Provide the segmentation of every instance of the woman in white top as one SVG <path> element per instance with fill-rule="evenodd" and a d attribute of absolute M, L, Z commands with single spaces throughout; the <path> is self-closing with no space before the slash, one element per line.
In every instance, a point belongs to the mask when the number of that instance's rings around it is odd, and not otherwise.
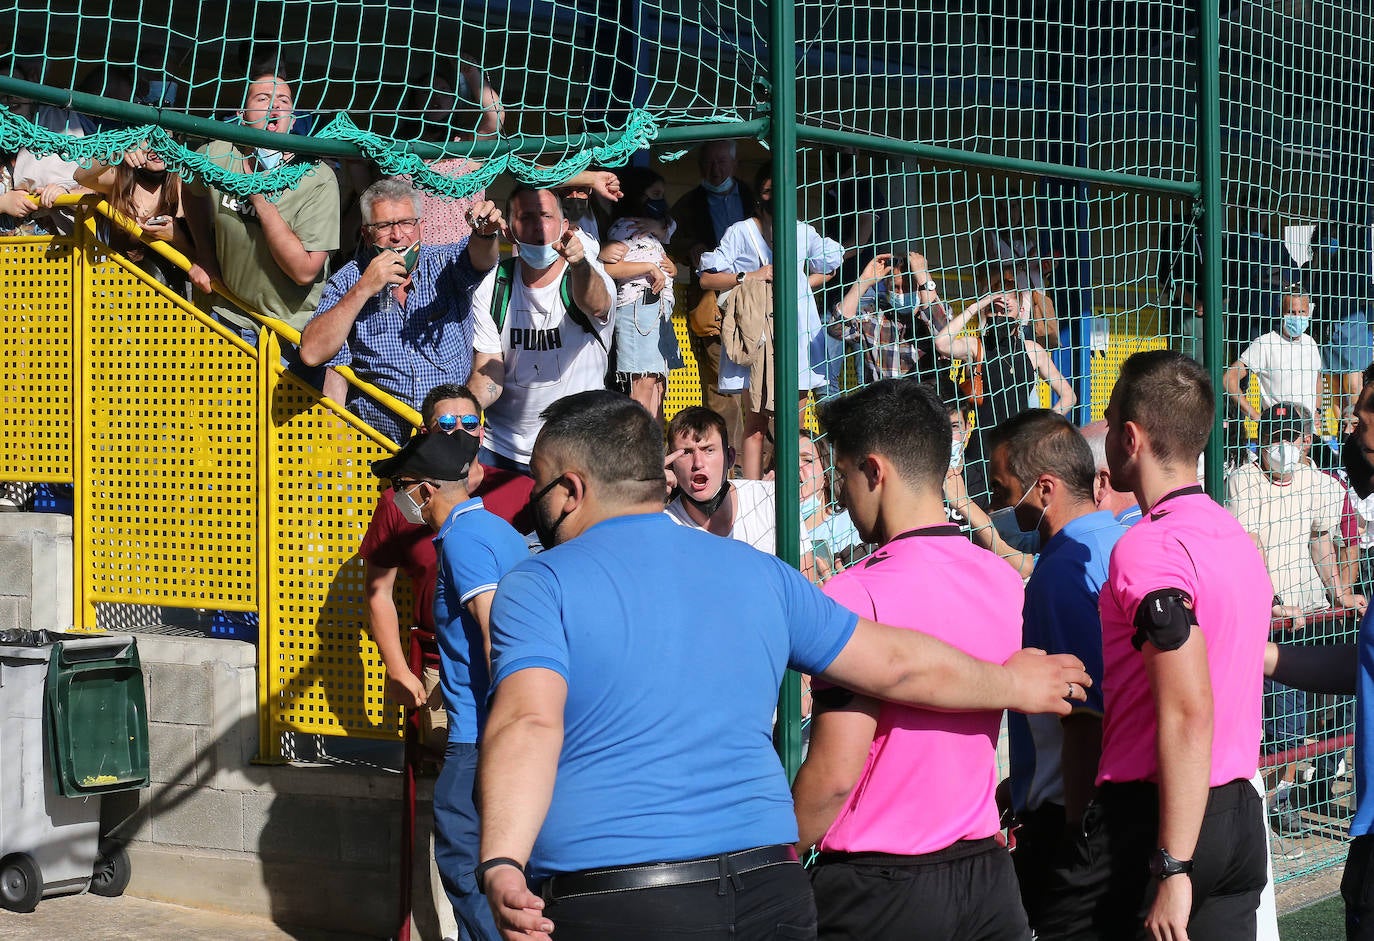
<path fill-rule="evenodd" d="M 706 290 L 727 291 L 744 281 L 760 279 L 773 282 L 773 192 L 771 166 L 766 163 L 756 176 L 755 186 L 758 202 L 754 216 L 728 228 L 716 250 L 702 254 L 700 284 Z M 796 274 L 798 289 L 798 338 L 800 407 L 804 408 L 808 391 L 824 385 L 825 338 L 813 290 L 827 282 L 843 261 L 844 248 L 839 243 L 821 236 L 811 225 L 797 222 L 798 267 Z M 772 417 L 768 411 L 751 411 L 746 415 L 741 460 L 744 477 L 759 480 L 763 475 L 763 442 Z M 726 394 L 742 392 L 747 386 L 749 370 L 721 354 L 719 391 Z"/>

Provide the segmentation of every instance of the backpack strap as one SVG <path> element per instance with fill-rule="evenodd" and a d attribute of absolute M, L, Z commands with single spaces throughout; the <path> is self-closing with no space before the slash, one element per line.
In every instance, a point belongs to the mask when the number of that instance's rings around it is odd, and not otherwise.
<path fill-rule="evenodd" d="M 510 258 L 499 263 L 494 286 L 491 312 L 498 332 L 502 330 L 507 316 L 512 293 L 512 284 L 517 258 Z M 596 329 L 589 315 L 580 309 L 573 298 L 571 284 L 571 268 L 566 268 L 560 280 L 560 298 L 569 319 L 590 335 L 604 351 L 608 350 L 605 343 Z"/>
<path fill-rule="evenodd" d="M 565 270 L 560 281 L 560 297 L 566 311 L 568 318 L 592 336 L 603 351 L 607 351 L 606 345 L 591 320 L 590 316 L 579 308 L 572 296 L 571 281 L 571 269 L 569 265 Z"/>
<path fill-rule="evenodd" d="M 498 333 L 502 330 L 506 319 L 511 298 L 513 277 L 516 259 L 512 258 L 501 261 L 498 265 L 491 306 L 491 314 L 495 323 Z"/>

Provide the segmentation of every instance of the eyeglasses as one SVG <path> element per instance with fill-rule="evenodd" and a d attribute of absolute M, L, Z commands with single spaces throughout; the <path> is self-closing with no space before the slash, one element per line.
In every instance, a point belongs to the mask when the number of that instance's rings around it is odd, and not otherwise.
<path fill-rule="evenodd" d="M 404 479 L 392 480 L 391 490 L 398 493 L 406 492 L 426 482 L 422 480 Z"/>
<path fill-rule="evenodd" d="M 481 427 L 482 421 L 478 415 L 470 414 L 459 415 L 453 414 L 436 415 L 435 422 L 439 430 L 447 434 L 453 433 L 460 425 L 465 432 L 473 434 Z"/>
<path fill-rule="evenodd" d="M 386 222 L 364 223 L 363 228 L 367 229 L 377 235 L 385 235 L 398 228 L 405 230 L 412 229 L 417 226 L 420 220 L 418 216 Z"/>

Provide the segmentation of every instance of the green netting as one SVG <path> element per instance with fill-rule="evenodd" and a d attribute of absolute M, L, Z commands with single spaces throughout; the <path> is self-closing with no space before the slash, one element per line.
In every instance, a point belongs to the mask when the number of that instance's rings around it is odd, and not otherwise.
<path fill-rule="evenodd" d="M 1219 380 L 1253 338 L 1276 327 L 1282 285 L 1297 280 L 1316 308 L 1310 331 L 1348 376 L 1369 364 L 1368 323 L 1374 310 L 1374 195 L 1370 191 L 1374 16 L 1347 2 L 1220 2 L 1220 54 L 1213 62 L 1202 43 L 1202 4 L 1191 2 L 1014 3 L 1005 1 L 795 2 L 796 113 L 778 113 L 768 52 L 770 7 L 759 2 L 529 2 L 502 6 L 431 2 L 259 2 L 212 6 L 118 0 L 62 13 L 49 3 L 0 0 L 0 32 L 31 79 L 52 91 L 83 90 L 90 113 L 134 122 L 74 140 L 0 108 L 0 152 L 21 147 L 105 160 L 146 139 L 176 168 L 238 195 L 292 186 L 305 167 L 291 164 L 265 175 L 229 175 L 193 152 L 205 138 L 262 146 L 268 141 L 233 122 L 255 62 L 279 61 L 293 85 L 301 153 L 369 159 L 383 174 L 407 173 L 430 191 L 456 197 L 519 179 L 544 184 L 595 164 L 619 166 L 657 142 L 649 161 L 667 176 L 669 203 L 697 182 L 682 143 L 722 133 L 779 141 L 777 120 L 803 143 L 771 158 L 797 161 L 799 218 L 852 252 L 831 280 L 815 289 L 818 313 L 827 323 L 873 253 L 921 253 L 938 288 L 941 317 L 956 315 L 1000 287 L 1030 295 L 1032 330 L 1077 400 L 1071 417 L 1082 425 L 1100 417 L 1121 360 L 1137 350 L 1169 346 L 1203 359 L 1207 330 L 1221 355 L 1207 363 Z M 1270 760 L 1305 833 L 1284 833 L 1276 850 L 1280 879 L 1339 862 L 1351 801 L 1348 700 L 1289 702 L 1273 694 L 1270 716 L 1303 716 L 1302 731 Z M 1231 471 L 1259 458 L 1252 413 L 1264 404 L 1253 376 L 1239 405 L 1217 387 L 1221 416 L 1213 462 Z M 862 337 L 832 342 L 823 356 L 829 396 L 873 379 L 867 363 L 893 351 Z M 1330 466 L 1344 398 L 1339 377 L 1327 385 L 1311 455 Z M 1328 597 L 1308 604 L 1301 642 L 1350 636 L 1351 624 Z M 1340 536 L 1344 587 L 1369 589 L 1367 538 Z M 969 414 L 977 410 L 957 389 L 966 365 L 938 359 L 920 368 Z M 1224 202 L 1203 213 L 1203 165 L 1215 134 Z M 977 448 L 967 451 L 962 475 L 970 492 L 985 486 L 986 466 Z M 1039 376 L 1011 389 L 1027 407 L 1055 401 Z M 739 175 L 748 180 L 768 153 L 743 144 Z M 477 158 L 452 175 L 428 167 L 443 155 Z M 1223 304 L 1201 316 L 1207 277 L 1222 290 Z M 1204 78 L 1220 83 L 1220 109 L 1203 108 Z M 777 467 L 790 473 L 796 444 L 779 440 Z M 1210 272 L 1202 266 L 1209 225 L 1220 236 Z M 162 118 L 122 107 L 134 99 L 162 107 Z M 837 555 L 852 562 L 868 550 L 846 545 Z"/>

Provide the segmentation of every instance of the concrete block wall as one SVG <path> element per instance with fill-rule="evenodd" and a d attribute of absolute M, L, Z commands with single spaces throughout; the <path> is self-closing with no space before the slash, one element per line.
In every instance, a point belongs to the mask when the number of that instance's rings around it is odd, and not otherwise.
<path fill-rule="evenodd" d="M 73 624 L 72 518 L 61 514 L 0 513 L 0 629 L 69 629 Z"/>
<path fill-rule="evenodd" d="M 314 929 L 336 939 L 394 937 L 397 925 L 402 782 L 398 773 L 364 766 L 264 766 L 251 764 L 258 751 L 256 648 L 252 644 L 221 639 L 139 633 L 138 642 L 150 720 L 151 788 L 107 795 L 101 801 L 101 831 L 126 843 L 133 866 L 129 894 L 187 905 L 270 917 L 281 925 Z M 0 628 L 64 629 L 72 626 L 72 518 L 53 514 L 0 513 Z M 416 880 L 417 923 L 411 936 L 424 941 L 440 938 L 424 869 Z M 426 845 L 429 789 L 423 781 L 418 858 Z"/>

